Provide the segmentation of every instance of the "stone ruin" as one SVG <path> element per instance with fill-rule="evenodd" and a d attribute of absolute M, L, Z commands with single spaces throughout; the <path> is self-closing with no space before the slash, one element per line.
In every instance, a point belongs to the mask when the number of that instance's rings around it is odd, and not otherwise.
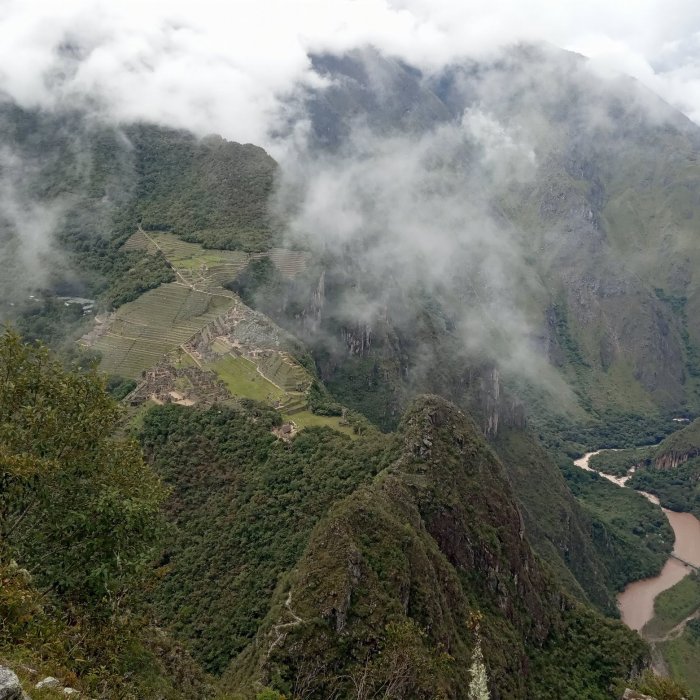
<path fill-rule="evenodd" d="M 178 368 L 166 362 L 162 362 L 143 373 L 142 379 L 136 388 L 126 397 L 126 401 L 133 406 L 137 406 L 149 400 L 160 404 L 173 403 L 181 405 L 192 405 L 196 404 L 209 405 L 230 399 L 231 395 L 225 384 L 219 379 L 215 373 L 196 366 Z"/>

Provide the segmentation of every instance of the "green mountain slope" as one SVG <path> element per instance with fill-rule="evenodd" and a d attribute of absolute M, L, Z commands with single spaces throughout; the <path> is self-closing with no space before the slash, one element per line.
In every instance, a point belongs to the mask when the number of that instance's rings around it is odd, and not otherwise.
<path fill-rule="evenodd" d="M 315 528 L 303 555 L 289 575 L 280 581 L 271 609 L 253 644 L 235 661 L 227 675 L 230 687 L 249 694 L 257 683 L 273 685 L 285 693 L 315 697 L 345 696 L 362 677 L 373 691 L 389 683 L 398 683 L 405 697 L 463 697 L 470 680 L 468 670 L 476 639 L 473 622 L 478 618 L 482 646 L 494 698 L 606 697 L 611 679 L 643 660 L 643 645 L 619 623 L 607 623 L 564 596 L 530 550 L 504 469 L 467 418 L 454 407 L 434 396 L 418 399 L 402 420 L 397 457 L 385 470 L 333 507 Z M 577 641 L 563 642 L 572 633 Z M 397 658 L 409 660 L 406 668 Z"/>

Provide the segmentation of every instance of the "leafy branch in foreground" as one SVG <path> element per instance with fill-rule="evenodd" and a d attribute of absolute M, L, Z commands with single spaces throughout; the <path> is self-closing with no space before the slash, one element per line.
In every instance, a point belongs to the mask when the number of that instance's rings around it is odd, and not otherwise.
<path fill-rule="evenodd" d="M 161 530 L 160 506 L 166 493 L 159 480 L 144 463 L 139 448 L 133 441 L 112 438 L 120 416 L 119 405 L 105 393 L 104 383 L 95 372 L 70 373 L 40 345 L 25 344 L 13 330 L 5 330 L 0 338 L 0 564 L 15 559 L 23 564 L 46 592 L 53 591 L 61 595 L 62 600 L 84 606 L 94 614 L 114 613 L 128 592 L 146 571 Z"/>

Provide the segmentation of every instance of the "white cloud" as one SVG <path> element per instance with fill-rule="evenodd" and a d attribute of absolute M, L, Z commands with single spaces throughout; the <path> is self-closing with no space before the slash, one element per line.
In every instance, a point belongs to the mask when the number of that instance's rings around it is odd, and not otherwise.
<path fill-rule="evenodd" d="M 115 3 L 99 0 L 1 0 L 0 5 L 0 87 L 23 105 L 49 105 L 88 97 L 101 99 L 107 114 L 118 119 L 146 118 L 202 132 L 218 132 L 235 140 L 265 142 L 266 130 L 282 95 L 298 80 L 314 80 L 306 53 L 316 50 L 343 50 L 369 43 L 428 69 L 465 55 L 481 55 L 512 41 L 540 39 L 590 55 L 601 66 L 629 73 L 700 122 L 699 3 L 682 0 L 593 0 L 583 3 L 566 0 L 472 0 L 466 3 L 458 0 L 239 0 L 224 3 L 219 0 L 121 0 Z"/>

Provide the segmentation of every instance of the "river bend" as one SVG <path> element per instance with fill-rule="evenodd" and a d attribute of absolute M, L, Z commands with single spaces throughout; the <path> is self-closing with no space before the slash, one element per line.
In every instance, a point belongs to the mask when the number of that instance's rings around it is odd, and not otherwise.
<path fill-rule="evenodd" d="M 654 613 L 654 600 L 662 592 L 673 586 L 693 570 L 674 557 L 677 557 L 700 568 L 700 521 L 690 513 L 679 513 L 662 508 L 675 534 L 674 555 L 668 559 L 659 575 L 631 583 L 618 596 L 617 600 L 623 622 L 632 629 L 641 631 L 645 624 L 650 621 Z M 603 451 L 589 452 L 573 463 L 586 471 L 595 471 L 589 467 L 589 459 Z M 620 487 L 624 487 L 631 476 L 617 477 L 598 472 L 603 477 Z M 658 497 L 645 492 L 639 492 L 658 506 L 659 502 Z"/>

